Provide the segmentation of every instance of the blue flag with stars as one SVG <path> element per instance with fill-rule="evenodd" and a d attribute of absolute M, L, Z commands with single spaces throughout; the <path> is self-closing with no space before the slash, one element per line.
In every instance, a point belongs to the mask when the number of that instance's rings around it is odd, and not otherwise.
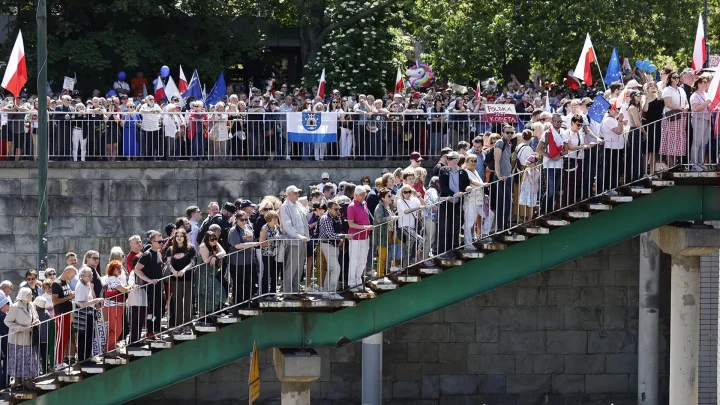
<path fill-rule="evenodd" d="M 588 117 L 594 121 L 598 122 L 602 122 L 604 116 L 610 108 L 610 103 L 606 100 L 600 95 L 598 95 L 593 102 L 588 112 Z"/>
<path fill-rule="evenodd" d="M 612 53 L 606 74 L 604 78 L 604 83 L 608 86 L 615 82 L 618 82 L 622 80 L 621 64 L 618 55 L 617 51 L 615 47 L 613 47 Z"/>

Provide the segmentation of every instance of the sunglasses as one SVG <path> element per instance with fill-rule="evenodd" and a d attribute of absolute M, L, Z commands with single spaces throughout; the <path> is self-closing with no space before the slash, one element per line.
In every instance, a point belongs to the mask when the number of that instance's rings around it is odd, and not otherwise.
<path fill-rule="evenodd" d="M 247 219 L 245 218 L 240 218 L 242 219 L 238 219 L 237 222 L 247 222 Z"/>
<path fill-rule="evenodd" d="M 214 238 L 212 237 L 208 239 L 210 240 L 208 241 L 212 242 L 217 241 L 217 238 Z"/>
<path fill-rule="evenodd" d="M 269 208 L 264 208 L 260 211 L 265 212 L 272 210 Z"/>
<path fill-rule="evenodd" d="M 679 79 L 679 76 L 671 76 L 671 79 Z"/>
<path fill-rule="evenodd" d="M 412 192 L 413 191 L 409 191 L 407 190 L 402 193 L 404 194 L 411 194 Z"/>
<path fill-rule="evenodd" d="M 512 131 L 505 131 L 504 134 L 514 135 L 513 134 L 515 133 Z"/>
<path fill-rule="evenodd" d="M 477 163 L 477 160 L 467 160 L 467 162 L 472 163 Z"/>

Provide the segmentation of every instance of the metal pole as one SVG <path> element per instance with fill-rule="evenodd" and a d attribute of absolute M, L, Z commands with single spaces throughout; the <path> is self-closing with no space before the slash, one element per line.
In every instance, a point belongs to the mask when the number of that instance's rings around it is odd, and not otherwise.
<path fill-rule="evenodd" d="M 705 67 L 709 67 L 709 57 L 710 51 L 708 43 L 707 19 L 708 15 L 708 1 L 704 0 L 703 24 L 703 32 L 705 33 L 706 53 L 705 58 L 706 56 L 706 60 L 704 66 Z"/>
<path fill-rule="evenodd" d="M 36 13 L 37 31 L 37 58 L 38 74 L 37 79 L 38 101 L 38 176 L 37 182 L 38 186 L 37 200 L 38 212 L 38 252 L 37 271 L 43 271 L 47 266 L 47 241 L 45 237 L 48 219 L 47 179 L 48 161 L 48 132 L 46 87 L 47 89 L 47 23 L 46 0 L 38 0 Z"/>
<path fill-rule="evenodd" d="M 383 340 L 383 331 L 374 335 L 362 339 L 362 405 L 382 405 L 382 362 Z"/>
<path fill-rule="evenodd" d="M 659 246 L 652 240 L 650 232 L 640 234 L 639 290 L 639 326 L 638 331 L 639 335 L 638 342 L 638 405 L 658 405 L 658 350 L 659 316 L 658 304 L 659 294 Z"/>

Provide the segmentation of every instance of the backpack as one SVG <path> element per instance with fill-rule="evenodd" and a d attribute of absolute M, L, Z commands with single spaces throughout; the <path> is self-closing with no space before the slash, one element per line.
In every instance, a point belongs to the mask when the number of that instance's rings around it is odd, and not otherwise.
<path fill-rule="evenodd" d="M 517 173 L 522 171 L 525 169 L 525 165 L 521 162 L 518 162 L 518 157 L 520 153 L 525 147 L 529 147 L 529 144 L 524 144 L 517 148 L 515 150 L 511 156 L 511 163 L 512 173 Z"/>
<path fill-rule="evenodd" d="M 200 229 L 198 232 L 196 242 L 199 245 L 203 243 L 204 236 L 208 231 L 210 226 L 215 223 L 218 223 L 217 218 L 222 218 L 221 214 L 216 214 L 215 216 L 206 218 L 206 219 L 202 224 Z"/>
<path fill-rule="evenodd" d="M 495 162 L 494 153 L 495 147 L 493 144 L 493 147 L 483 152 L 483 156 L 485 164 L 485 166 L 488 171 L 492 171 L 495 172 Z M 503 142 L 502 152 L 505 152 L 504 151 L 508 145 L 508 143 L 507 142 Z"/>

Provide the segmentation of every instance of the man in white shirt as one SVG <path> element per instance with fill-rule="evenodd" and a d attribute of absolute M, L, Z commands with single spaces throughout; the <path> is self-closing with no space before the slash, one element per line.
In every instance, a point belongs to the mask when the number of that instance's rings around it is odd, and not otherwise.
<path fill-rule="evenodd" d="M 124 72 L 120 72 L 118 75 L 118 79 L 117 81 L 113 83 L 113 88 L 118 96 L 121 95 L 128 95 L 130 92 L 130 84 L 125 81 L 126 77 Z"/>
<path fill-rule="evenodd" d="M 540 211 L 542 215 L 557 209 L 554 199 L 560 188 L 563 164 L 563 157 L 566 152 L 567 134 L 562 128 L 563 120 L 561 114 L 553 113 L 551 120 L 551 128 L 541 136 L 536 152 L 543 157 L 543 174 L 545 178 L 542 185 L 540 204 L 541 202 Z M 552 142 L 555 146 L 550 146 Z M 549 138 L 551 133 L 552 139 Z"/>
<path fill-rule="evenodd" d="M 320 191 L 323 192 L 325 185 L 329 185 L 333 186 L 333 194 L 337 194 L 337 186 L 329 181 L 329 173 L 324 171 L 321 175 L 321 183 L 317 184 L 316 188 Z"/>
<path fill-rule="evenodd" d="M 156 158 L 162 156 L 163 148 L 163 144 L 160 129 L 160 123 L 162 108 L 156 104 L 153 96 L 146 96 L 145 103 L 140 106 L 139 112 L 142 118 L 141 129 L 141 155 L 144 160 L 156 160 Z"/>
<path fill-rule="evenodd" d="M 286 242 L 283 271 L 283 292 L 286 298 L 294 298 L 291 296 L 300 292 L 299 284 L 303 268 L 307 260 L 307 250 L 306 243 L 309 239 L 309 230 L 307 218 L 307 209 L 302 204 L 298 202 L 300 189 L 292 185 L 285 190 L 286 194 L 286 200 L 282 205 L 279 212 L 279 221 L 282 231 L 282 237 L 287 240 Z"/>
<path fill-rule="evenodd" d="M 196 239 L 200 228 L 199 222 L 202 216 L 201 209 L 197 206 L 191 206 L 186 209 L 186 216 L 190 223 L 191 229 L 188 235 L 189 240 L 195 249 L 197 255 L 199 246 Z"/>
<path fill-rule="evenodd" d="M 607 194 L 613 196 L 619 194 L 612 189 L 618 186 L 618 178 L 624 167 L 624 158 L 625 138 L 623 134 L 624 129 L 623 114 L 614 108 L 611 108 L 603 119 L 600 131 L 600 137 L 604 138 L 603 161 L 604 173 L 602 182 L 598 179 L 599 191 L 607 191 Z M 614 98 L 609 102 L 614 106 Z"/>

